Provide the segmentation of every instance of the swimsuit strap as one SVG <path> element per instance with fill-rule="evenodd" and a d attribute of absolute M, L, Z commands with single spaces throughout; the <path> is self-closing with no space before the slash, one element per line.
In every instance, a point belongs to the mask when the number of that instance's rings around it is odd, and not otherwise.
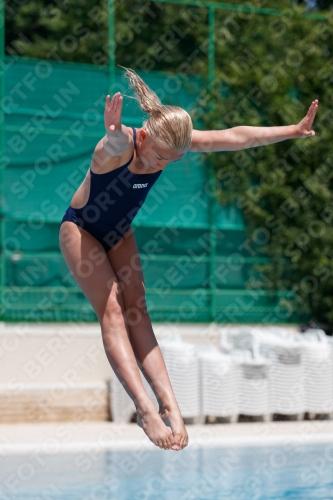
<path fill-rule="evenodd" d="M 132 127 L 134 140 L 134 150 L 136 147 L 136 129 Z"/>

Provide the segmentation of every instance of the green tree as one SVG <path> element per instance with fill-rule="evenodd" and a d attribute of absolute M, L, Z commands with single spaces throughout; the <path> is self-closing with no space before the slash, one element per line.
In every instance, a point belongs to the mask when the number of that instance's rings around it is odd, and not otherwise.
<path fill-rule="evenodd" d="M 314 127 L 318 135 L 312 139 L 300 139 L 232 153 L 212 154 L 210 158 L 215 167 L 219 199 L 223 204 L 236 203 L 247 221 L 250 241 L 258 256 L 270 256 L 270 262 L 258 268 L 271 279 L 276 289 L 292 290 L 287 308 L 310 314 L 317 320 L 333 322 L 333 157 L 331 144 L 333 139 L 332 123 L 333 113 L 331 109 L 333 76 L 331 71 L 333 42 L 331 21 L 313 21 L 302 17 L 303 11 L 295 6 L 285 17 L 273 18 L 249 15 L 236 15 L 228 19 L 220 15 L 218 21 L 220 27 L 216 50 L 218 67 L 213 104 L 209 113 L 202 113 L 206 128 L 227 128 L 239 125 L 268 126 L 293 124 L 301 120 L 313 99 L 319 98 L 319 111 Z"/>
<path fill-rule="evenodd" d="M 94 0 L 76 0 L 72 2 L 56 0 L 34 0 L 17 4 L 14 0 L 9 0 L 7 4 L 6 27 L 6 38 L 7 54 L 19 55 L 27 57 L 55 59 L 108 66 L 108 25 L 107 2 Z M 194 49 L 207 40 L 207 9 L 140 1 L 120 0 L 115 2 L 115 47 L 117 64 L 144 70 L 176 70 L 186 60 L 190 59 Z"/>

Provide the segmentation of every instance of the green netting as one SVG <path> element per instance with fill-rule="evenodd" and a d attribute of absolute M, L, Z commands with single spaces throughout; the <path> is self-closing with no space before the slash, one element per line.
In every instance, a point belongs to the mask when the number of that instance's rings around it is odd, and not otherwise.
<path fill-rule="evenodd" d="M 59 224 L 72 196 L 86 174 L 95 145 L 104 132 L 103 119 L 104 100 L 108 89 L 108 71 L 83 65 L 51 63 L 47 61 L 17 60 L 7 58 L 6 63 L 6 166 L 4 182 L 5 198 L 5 227 L 2 245 L 6 260 L 5 286 L 1 317 L 6 320 L 81 321 L 94 321 L 96 317 L 91 307 L 70 276 L 59 249 L 58 238 Z M 242 247 L 246 237 L 242 213 L 235 207 L 216 207 L 216 217 L 212 220 L 212 198 L 209 188 L 209 171 L 202 155 L 188 153 L 181 162 L 170 164 L 154 187 L 134 222 L 135 232 L 143 263 L 147 292 L 147 302 L 152 319 L 156 321 L 292 321 L 297 319 L 279 308 L 279 298 L 262 291 L 255 296 L 247 285 L 256 275 L 254 265 L 257 260 L 249 257 Z M 190 89 L 178 78 L 150 72 L 142 75 L 148 85 L 156 91 L 166 104 L 176 104 L 188 109 L 194 104 L 198 90 L 198 80 L 193 79 Z M 124 97 L 123 122 L 129 126 L 141 126 L 143 117 L 134 100 Z M 131 95 L 121 73 L 117 71 L 115 89 Z M 22 82 L 18 91 L 14 89 L 18 82 Z"/>

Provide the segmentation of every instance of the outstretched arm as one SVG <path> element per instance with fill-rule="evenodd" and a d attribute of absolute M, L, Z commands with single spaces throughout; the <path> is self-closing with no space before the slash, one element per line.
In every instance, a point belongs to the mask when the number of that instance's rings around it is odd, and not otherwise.
<path fill-rule="evenodd" d="M 192 139 L 192 143 L 190 151 L 195 152 L 234 151 L 276 143 L 288 139 L 312 137 L 316 134 L 312 129 L 312 125 L 315 118 L 318 107 L 318 99 L 312 102 L 306 115 L 297 125 L 270 127 L 262 127 L 240 126 L 224 130 L 213 130 L 205 131 L 193 130 Z"/>

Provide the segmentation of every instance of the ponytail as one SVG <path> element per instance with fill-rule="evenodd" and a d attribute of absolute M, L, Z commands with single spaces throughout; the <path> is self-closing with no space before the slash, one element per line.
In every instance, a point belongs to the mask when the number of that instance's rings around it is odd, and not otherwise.
<path fill-rule="evenodd" d="M 155 92 L 151 90 L 134 70 L 123 67 L 127 79 L 136 96 L 136 99 L 141 109 L 150 115 L 143 125 L 150 137 L 162 146 L 175 150 L 180 153 L 184 153 L 189 150 L 191 144 L 193 127 L 190 115 L 182 108 L 175 106 L 163 105 Z"/>
<path fill-rule="evenodd" d="M 147 113 L 151 114 L 159 110 L 162 106 L 162 104 L 156 93 L 151 90 L 139 76 L 134 70 L 128 68 L 124 68 L 126 72 L 125 75 L 131 87 L 136 95 L 136 98 L 142 110 Z"/>

